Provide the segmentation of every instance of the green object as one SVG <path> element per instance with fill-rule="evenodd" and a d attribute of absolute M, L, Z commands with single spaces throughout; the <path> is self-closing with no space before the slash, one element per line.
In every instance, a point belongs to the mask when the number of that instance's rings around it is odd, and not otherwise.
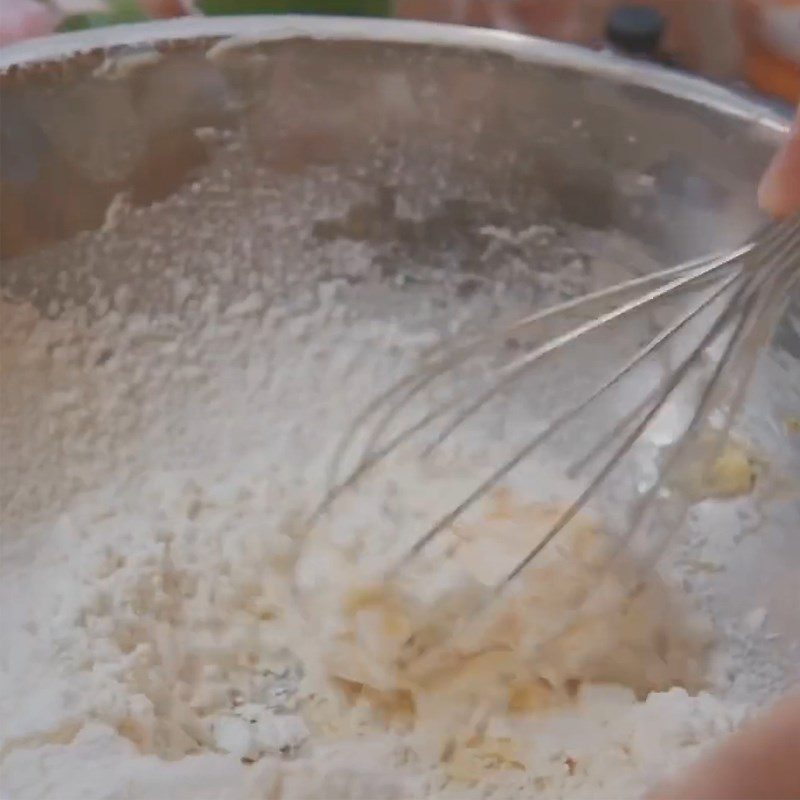
<path fill-rule="evenodd" d="M 59 28 L 60 31 L 72 31 L 117 24 L 129 23 L 143 21 L 147 18 L 140 8 L 136 0 L 108 0 L 107 5 L 108 10 L 104 12 L 72 15 L 63 20 Z"/>
<path fill-rule="evenodd" d="M 66 32 L 83 30 L 92 27 L 87 15 L 81 14 L 79 15 L 71 15 L 62 20 L 57 29 L 60 32 Z"/>
<path fill-rule="evenodd" d="M 210 15 L 269 14 L 311 14 L 341 16 L 385 17 L 391 14 L 392 0 L 199 0 L 198 6 L 203 13 Z"/>
<path fill-rule="evenodd" d="M 198 6 L 201 11 L 209 16 L 259 14 L 309 14 L 341 16 L 385 17 L 392 16 L 392 0 L 199 0 Z M 103 13 L 80 14 L 67 17 L 59 27 L 59 31 L 73 31 L 110 25 L 143 21 L 147 18 L 140 9 L 136 0 L 108 0 L 108 11 Z"/>

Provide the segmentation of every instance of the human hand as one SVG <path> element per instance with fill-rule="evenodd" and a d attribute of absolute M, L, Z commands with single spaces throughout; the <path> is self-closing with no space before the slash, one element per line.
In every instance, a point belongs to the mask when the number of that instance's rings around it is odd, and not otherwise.
<path fill-rule="evenodd" d="M 771 163 L 763 177 L 759 189 L 759 202 L 764 209 L 775 216 L 782 217 L 800 210 L 800 107 L 799 107 L 788 139 Z"/>
<path fill-rule="evenodd" d="M 796 691 L 777 702 L 766 714 L 744 725 L 683 774 L 659 787 L 649 800 L 797 800 L 800 796 L 800 692 Z"/>

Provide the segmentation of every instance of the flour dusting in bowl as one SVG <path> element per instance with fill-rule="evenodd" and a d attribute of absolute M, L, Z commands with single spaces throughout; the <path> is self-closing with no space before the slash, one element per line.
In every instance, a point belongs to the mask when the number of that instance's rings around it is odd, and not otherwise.
<path fill-rule="evenodd" d="M 383 581 L 386 569 L 553 408 L 594 378 L 608 348 L 635 341 L 587 342 L 579 366 L 555 363 L 537 388 L 522 382 L 424 462 L 401 450 L 308 525 L 328 487 L 330 458 L 356 412 L 443 338 L 674 260 L 704 220 L 692 198 L 730 199 L 746 180 L 738 147 L 766 148 L 755 135 L 718 136 L 723 111 L 670 109 L 677 131 L 666 144 L 658 134 L 663 115 L 597 76 L 640 139 L 622 143 L 605 94 L 591 124 L 573 126 L 574 103 L 595 96 L 588 74 L 491 54 L 407 44 L 299 40 L 215 53 L 189 41 L 124 73 L 76 66 L 75 82 L 43 91 L 17 78 L 2 124 L 36 121 L 47 136 L 19 137 L 20 165 L 44 164 L 47 141 L 61 159 L 49 165 L 70 192 L 44 187 L 35 202 L 55 231 L 24 226 L 4 270 L 0 333 L 3 543 L 0 589 L 0 793 L 16 800 L 255 798 L 633 798 L 736 726 L 756 703 L 784 686 L 788 675 L 769 627 L 782 609 L 746 592 L 747 614 L 718 615 L 721 577 L 745 585 L 753 570 L 727 567 L 793 527 L 790 503 L 762 509 L 754 500 L 769 481 L 759 473 L 754 490 L 698 503 L 683 541 L 629 604 L 620 602 L 638 576 L 634 556 L 618 558 L 592 587 L 590 614 L 568 614 L 618 530 L 611 511 L 631 495 L 625 482 L 582 518 L 478 625 L 460 628 L 486 587 L 535 541 L 568 492 L 554 453 L 525 464 L 395 581 Z M 33 169 L 8 191 L 22 200 L 52 173 Z M 407 659 L 403 647 L 413 636 L 434 645 L 428 660 Z M 777 404 L 792 367 L 763 388 Z M 780 572 L 757 572 L 779 597 Z M 479 369 L 458 376 L 455 391 L 481 378 Z M 408 411 L 423 412 L 438 400 L 433 390 Z M 82 119 L 100 120 L 91 138 L 80 134 Z M 692 159 L 671 159 L 679 140 Z"/>

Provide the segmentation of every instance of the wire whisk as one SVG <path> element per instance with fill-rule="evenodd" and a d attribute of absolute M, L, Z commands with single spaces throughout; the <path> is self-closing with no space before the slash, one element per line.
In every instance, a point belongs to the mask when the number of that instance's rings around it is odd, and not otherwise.
<path fill-rule="evenodd" d="M 459 502 L 417 538 L 401 558 L 390 567 L 388 577 L 395 577 L 470 508 L 508 476 L 512 471 L 637 370 L 670 352 L 678 359 L 635 403 L 634 409 L 602 434 L 575 469 L 584 470 L 591 464 L 598 464 L 590 480 L 531 549 L 490 589 L 489 598 L 495 597 L 542 553 L 587 505 L 688 379 L 700 385 L 687 424 L 666 450 L 655 481 L 635 499 L 630 523 L 609 558 L 613 558 L 649 520 L 674 472 L 716 409 L 725 408 L 718 441 L 731 429 L 762 348 L 768 343 L 800 275 L 800 215 L 767 224 L 747 243 L 734 250 L 638 277 L 532 313 L 514 322 L 459 339 L 436 349 L 415 369 L 369 403 L 346 431 L 332 461 L 328 492 L 314 516 L 322 515 L 338 496 L 412 438 L 424 432 L 431 436 L 423 452 L 431 453 L 505 389 L 522 380 L 558 354 L 567 359 L 577 343 L 589 341 L 615 322 L 658 311 L 661 321 L 637 350 L 581 396 L 575 397 Z M 461 368 L 481 355 L 499 350 L 509 339 L 527 338 L 523 354 L 513 353 L 492 366 L 487 384 L 469 396 L 448 399 L 393 432 L 402 411 L 437 380 Z M 341 478 L 343 460 L 362 435 L 366 442 L 352 469 Z M 554 322 L 568 323 L 559 333 L 536 338 L 532 335 Z"/>

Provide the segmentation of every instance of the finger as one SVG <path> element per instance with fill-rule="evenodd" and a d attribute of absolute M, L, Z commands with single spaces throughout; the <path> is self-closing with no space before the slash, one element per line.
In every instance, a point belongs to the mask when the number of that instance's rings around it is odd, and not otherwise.
<path fill-rule="evenodd" d="M 47 6 L 34 0 L 0 0 L 0 45 L 6 45 L 12 42 L 26 39 L 51 33 L 56 27 L 59 21 L 59 15 L 53 10 Z"/>
<path fill-rule="evenodd" d="M 797 800 L 800 796 L 800 692 L 780 700 L 767 714 L 746 724 L 680 777 L 664 784 L 651 796 L 651 800 Z"/>
<path fill-rule="evenodd" d="M 789 137 L 772 161 L 761 181 L 758 194 L 759 202 L 762 208 L 775 216 L 782 217 L 800 209 L 800 107 L 797 112 Z"/>

